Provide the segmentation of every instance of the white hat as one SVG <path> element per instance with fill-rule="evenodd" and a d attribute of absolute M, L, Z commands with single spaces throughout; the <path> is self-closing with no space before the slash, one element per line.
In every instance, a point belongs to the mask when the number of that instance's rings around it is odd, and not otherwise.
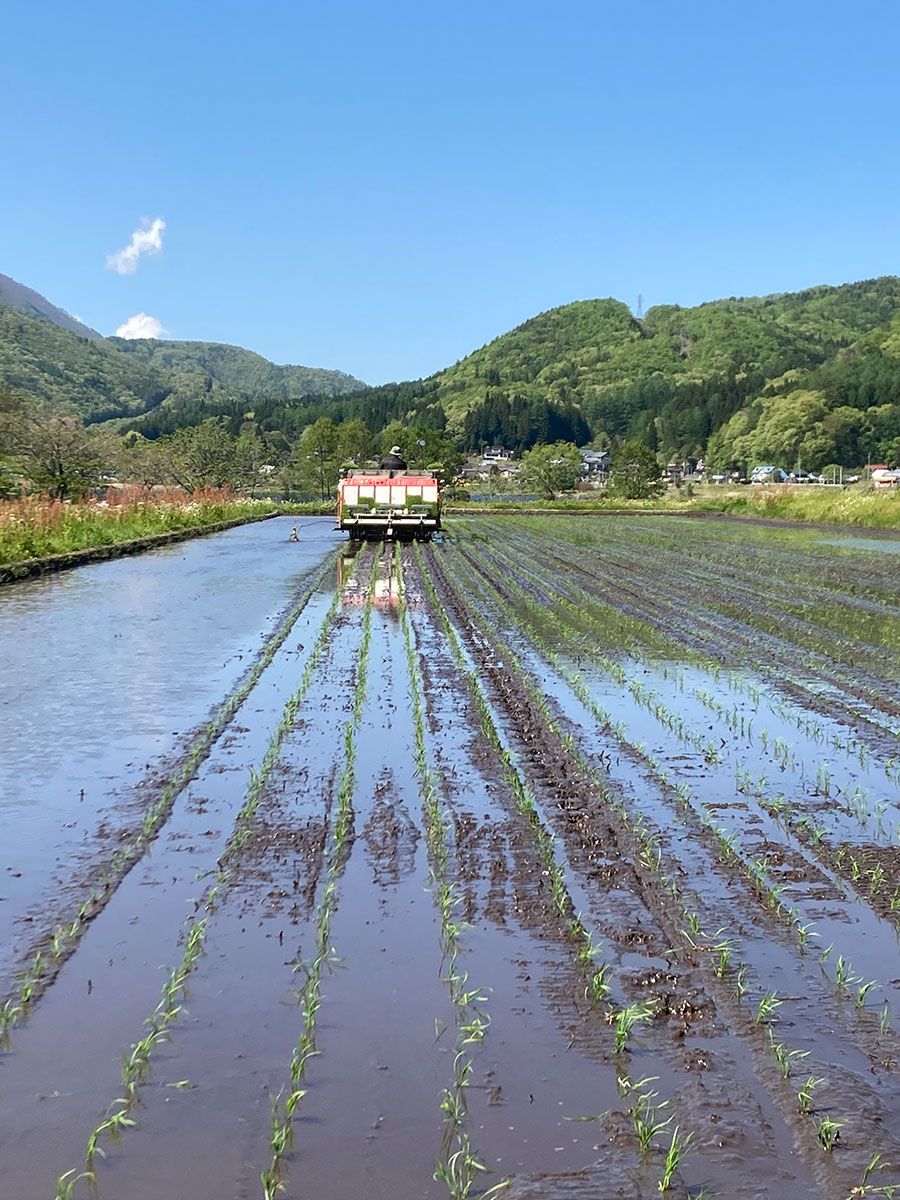
<path fill-rule="evenodd" d="M 400 454 L 400 447 L 396 445 L 391 447 L 390 454 Z"/>

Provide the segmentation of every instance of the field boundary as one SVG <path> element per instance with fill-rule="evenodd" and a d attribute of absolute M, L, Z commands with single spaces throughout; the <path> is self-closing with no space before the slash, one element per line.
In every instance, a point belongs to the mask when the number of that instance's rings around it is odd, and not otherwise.
<path fill-rule="evenodd" d="M 591 516 L 602 517 L 663 517 L 717 520 L 765 526 L 824 530 L 828 531 L 847 530 L 887 538 L 896 537 L 900 530 L 883 526 L 869 526 L 848 522 L 832 522 L 805 520 L 800 518 L 729 513 L 713 509 L 694 508 L 676 509 L 639 509 L 591 507 L 562 509 L 544 508 L 473 507 L 444 507 L 443 515 L 456 518 L 483 516 L 542 517 Z"/>
<path fill-rule="evenodd" d="M 0 586 L 36 576 L 54 573 L 90 563 L 140 553 L 164 545 L 223 531 L 245 524 L 269 519 L 282 514 L 277 511 L 234 518 L 202 526 L 166 532 L 106 545 L 86 548 L 70 552 L 22 560 L 0 565 Z"/>

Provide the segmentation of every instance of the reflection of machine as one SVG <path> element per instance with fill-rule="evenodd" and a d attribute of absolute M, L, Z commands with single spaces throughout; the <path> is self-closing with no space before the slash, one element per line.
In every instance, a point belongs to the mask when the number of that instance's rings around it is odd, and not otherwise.
<path fill-rule="evenodd" d="M 357 573 L 355 553 L 347 556 L 340 556 L 338 560 L 338 583 L 341 593 L 341 602 L 345 605 L 364 605 L 367 597 L 367 587 L 364 580 L 360 579 Z"/>
<path fill-rule="evenodd" d="M 351 469 L 340 481 L 338 487 L 338 527 L 347 532 L 352 540 L 430 540 L 434 532 L 440 529 L 440 499 L 438 482 L 434 473 L 428 471 Z"/>

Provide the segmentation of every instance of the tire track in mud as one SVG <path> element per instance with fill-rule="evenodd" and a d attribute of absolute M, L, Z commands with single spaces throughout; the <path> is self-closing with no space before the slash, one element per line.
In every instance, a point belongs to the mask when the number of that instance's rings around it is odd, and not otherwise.
<path fill-rule="evenodd" d="M 122 1089 L 115 1081 L 118 1052 L 140 1028 L 141 1015 L 148 1013 L 159 987 L 158 963 L 177 938 L 198 885 L 198 870 L 216 875 L 200 904 L 214 912 L 214 895 L 239 867 L 244 848 L 253 841 L 252 824 L 261 786 L 272 765 L 272 749 L 282 734 L 276 729 L 261 760 L 264 740 L 270 734 L 273 709 L 264 707 L 260 724 L 248 743 L 249 762 L 262 761 L 261 774 L 251 773 L 250 788 L 245 788 L 245 766 L 236 767 L 210 759 L 204 765 L 180 814 L 183 828 L 169 827 L 162 850 L 131 874 L 102 915 L 94 923 L 68 968 L 17 1039 L 18 1054 L 4 1061 L 0 1081 L 4 1127 L 16 1132 L 17 1152 L 23 1153 L 23 1199 L 33 1181 L 27 1165 L 41 1159 L 40 1146 L 46 1142 L 46 1128 L 40 1117 L 49 1112 L 58 1128 L 55 1151 L 62 1153 L 62 1142 L 74 1148 L 81 1110 L 97 1111 Z M 308 687 L 317 668 L 317 658 L 335 644 L 334 602 L 308 655 L 300 692 Z M 254 808 L 242 807 L 227 845 L 218 831 L 206 842 L 201 827 L 216 818 L 227 828 L 244 799 L 255 794 Z M 40 1109 L 42 1094 L 57 1098 L 50 1111 Z M 79 1029 L 79 1036 L 60 1036 L 60 1031 Z M 241 730 L 234 733 L 236 739 L 253 731 Z M 285 713 L 297 701 L 289 698 Z"/>
<path fill-rule="evenodd" d="M 484 1161 L 501 1173 L 531 1174 L 554 1161 L 558 1170 L 577 1170 L 603 1150 L 592 1127 L 567 1123 L 570 1116 L 616 1100 L 616 1077 L 608 1050 L 612 1038 L 601 1013 L 585 997 L 585 974 L 573 959 L 571 937 L 550 894 L 544 862 L 499 769 L 495 752 L 484 736 L 468 697 L 469 689 L 417 590 L 419 601 L 410 607 L 426 697 L 430 755 L 435 764 L 447 820 L 452 824 L 455 873 L 465 922 L 461 959 L 470 976 L 486 985 L 490 1024 L 475 1060 L 475 1080 L 468 1089 L 467 1110 Z M 607 1188 L 616 1180 L 629 1184 L 629 1164 L 605 1157 L 604 1170 Z M 414 563 L 405 566 L 415 579 Z"/>
<path fill-rule="evenodd" d="M 789 1106 L 792 1095 L 788 1089 L 784 1087 L 773 1086 L 772 1081 L 766 1080 L 767 1084 L 776 1097 L 780 1099 L 780 1103 L 783 1109 Z M 489 662 L 485 666 L 485 670 L 491 683 L 496 685 L 501 689 L 505 686 L 501 677 L 499 680 L 497 672 L 491 673 Z M 764 947 L 767 942 L 771 940 L 771 931 L 764 927 L 761 931 L 760 945 Z M 471 616 L 460 618 L 460 626 L 465 629 L 471 634 Z M 814 1168 L 817 1166 L 815 1150 L 810 1154 L 811 1147 L 807 1145 L 807 1154 L 812 1160 L 811 1164 Z M 746 1018 L 742 1017 L 739 1007 L 735 1015 L 738 1022 L 746 1023 Z M 875 1115 L 883 1119 L 884 1114 L 880 1104 L 876 1109 Z M 796 1133 L 798 1122 L 794 1120 L 789 1120 Z M 799 1131 L 801 1135 L 809 1130 L 802 1129 L 802 1123 Z M 728 1002 L 726 997 L 722 1002 L 726 1004 L 726 1013 L 728 1008 Z M 822 1181 L 821 1170 L 818 1173 L 821 1183 Z M 565 831 L 563 830 L 560 836 L 566 837 Z M 850 1155 L 844 1155 L 845 1159 Z M 528 718 L 535 720 L 538 718 Z M 821 1160 L 821 1155 L 819 1152 L 819 1157 Z M 496 581 L 494 583 L 496 587 Z"/>
<path fill-rule="evenodd" d="M 300 1195 L 439 1196 L 438 1187 L 430 1182 L 440 1145 L 439 1085 L 446 1065 L 435 1037 L 435 1018 L 448 1018 L 446 993 L 440 978 L 440 953 L 423 852 L 423 831 L 417 818 L 418 793 L 411 754 L 411 728 L 399 634 L 390 602 L 390 560 L 384 555 L 372 607 L 372 633 L 367 690 L 354 740 L 356 746 L 352 803 L 354 833 L 341 870 L 327 943 L 337 962 L 322 981 L 314 1051 L 301 1081 L 306 1091 L 296 1126 L 294 1155 L 286 1157 L 281 1180 L 287 1200 Z M 344 1149 L 336 1160 L 335 1145 Z"/>

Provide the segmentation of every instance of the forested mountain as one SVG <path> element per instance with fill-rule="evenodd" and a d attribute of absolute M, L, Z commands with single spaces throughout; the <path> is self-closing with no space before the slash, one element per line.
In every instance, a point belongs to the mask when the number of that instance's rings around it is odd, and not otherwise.
<path fill-rule="evenodd" d="M 656 306 L 641 321 L 616 300 L 580 301 L 539 315 L 429 379 L 404 386 L 407 404 L 427 404 L 470 449 L 496 441 L 517 449 L 560 437 L 584 442 L 590 437 L 638 435 L 665 456 L 708 453 L 717 465 L 741 465 L 756 458 L 794 464 L 798 458 L 811 470 L 833 461 L 857 463 L 869 456 L 895 461 L 900 455 L 900 407 L 900 279 L 891 276 L 838 287 L 821 286 L 799 293 L 715 301 L 692 308 Z M 366 394 L 350 397 L 352 404 L 365 406 Z M 368 393 L 376 402 L 389 388 Z"/>
<path fill-rule="evenodd" d="M 288 396 L 334 396 L 366 386 L 343 372 L 297 366 L 280 367 L 242 348 L 204 343 L 183 343 L 80 336 L 43 316 L 29 315 L 0 301 L 0 389 L 40 398 L 93 422 L 163 411 L 176 427 L 231 408 L 242 411 L 252 407 L 256 396 L 273 396 L 282 401 Z M 184 411 L 182 418 L 171 415 Z"/>
<path fill-rule="evenodd" d="M 83 337 L 99 339 L 102 335 L 62 309 L 54 305 L 38 292 L 21 284 L 10 277 L 0 273 L 0 302 L 26 315 L 42 319 Z"/>
<path fill-rule="evenodd" d="M 146 339 L 127 340 L 115 337 L 107 340 L 117 349 L 155 367 L 180 374 L 202 374 L 230 389 L 251 397 L 260 396 L 280 400 L 312 395 L 321 396 L 337 396 L 357 391 L 366 386 L 363 382 L 340 371 L 293 365 L 278 365 L 251 351 L 236 346 L 216 343 Z"/>
<path fill-rule="evenodd" d="M 890 276 L 837 287 L 821 286 L 798 293 L 714 301 L 692 308 L 659 305 L 637 320 L 625 305 L 612 299 L 581 301 L 545 312 L 427 379 L 368 388 L 341 372 L 275 365 L 249 350 L 211 343 L 83 338 L 0 304 L 0 385 L 73 408 L 92 423 L 119 417 L 118 428 L 132 428 L 151 439 L 221 416 L 236 435 L 249 423 L 275 446 L 288 447 L 320 416 L 338 422 L 361 419 L 373 434 L 392 423 L 450 432 L 466 450 L 497 442 L 519 451 L 541 442 L 639 436 L 663 457 L 705 454 L 712 466 L 745 466 L 761 461 L 818 470 L 827 465 L 900 460 L 900 278 Z"/>
<path fill-rule="evenodd" d="M 0 389 L 40 398 L 62 409 L 71 410 L 89 421 L 139 413 L 162 402 L 173 390 L 172 382 L 157 371 L 116 350 L 104 339 L 88 339 L 66 331 L 44 320 L 25 315 L 0 303 Z"/>

